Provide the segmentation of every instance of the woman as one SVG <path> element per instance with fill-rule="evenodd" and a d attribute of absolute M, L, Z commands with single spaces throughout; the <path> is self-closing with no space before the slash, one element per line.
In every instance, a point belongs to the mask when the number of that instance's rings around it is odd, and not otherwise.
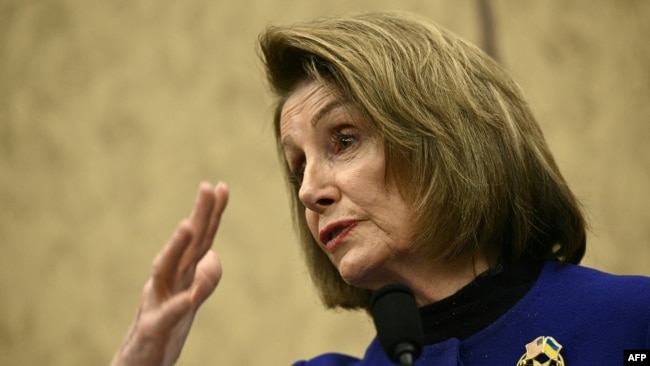
<path fill-rule="evenodd" d="M 424 327 L 425 347 L 416 365 L 572 365 L 620 364 L 624 349 L 650 349 L 650 279 L 614 276 L 577 266 L 585 251 L 585 223 L 580 207 L 557 168 L 536 122 L 519 90 L 509 76 L 481 51 L 425 19 L 403 13 L 375 13 L 346 18 L 316 20 L 287 27 L 270 27 L 259 39 L 269 81 L 278 98 L 274 122 L 276 138 L 294 201 L 294 217 L 309 270 L 326 306 L 368 310 L 371 292 L 387 284 L 398 283 L 412 288 Z M 227 189 L 222 183 L 213 188 L 203 184 L 194 211 L 155 260 L 152 277 L 145 288 L 139 314 L 113 364 L 117 365 L 166 365 L 176 361 L 197 308 L 215 288 L 222 274 L 218 258 L 209 249 L 227 200 Z M 377 341 L 372 342 L 362 360 L 330 353 L 296 364 L 319 365 L 391 365 Z"/>

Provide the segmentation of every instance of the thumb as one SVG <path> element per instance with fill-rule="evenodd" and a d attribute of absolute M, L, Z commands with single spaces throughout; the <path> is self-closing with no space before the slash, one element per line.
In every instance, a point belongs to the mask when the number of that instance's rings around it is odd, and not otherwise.
<path fill-rule="evenodd" d="M 192 284 L 192 302 L 197 307 L 199 306 L 210 296 L 217 286 L 222 276 L 222 266 L 218 255 L 209 249 L 197 265 L 193 286 Z"/>

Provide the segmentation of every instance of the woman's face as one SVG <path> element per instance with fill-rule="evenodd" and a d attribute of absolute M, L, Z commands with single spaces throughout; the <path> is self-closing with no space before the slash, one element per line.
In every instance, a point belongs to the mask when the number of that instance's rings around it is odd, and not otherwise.
<path fill-rule="evenodd" d="M 299 199 L 304 204 L 306 220 L 312 235 L 339 271 L 345 281 L 356 287 L 374 289 L 384 284 L 397 281 L 404 273 L 404 256 L 410 252 L 411 232 L 410 214 L 407 204 L 394 186 L 385 184 L 385 161 L 384 146 L 378 135 L 370 130 L 357 111 L 339 100 L 318 82 L 306 82 L 299 85 L 287 100 L 282 110 L 280 125 L 281 143 L 285 157 L 299 191 Z"/>

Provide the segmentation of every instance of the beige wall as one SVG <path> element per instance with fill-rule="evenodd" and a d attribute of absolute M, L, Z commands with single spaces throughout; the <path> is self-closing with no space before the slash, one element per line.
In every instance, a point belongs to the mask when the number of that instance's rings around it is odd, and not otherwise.
<path fill-rule="evenodd" d="M 361 354 L 373 331 L 366 315 L 323 312 L 300 263 L 269 127 L 271 99 L 264 86 L 255 51 L 256 34 L 267 24 L 356 10 L 397 9 L 421 12 L 476 43 L 481 39 L 475 1 L 284 0 L 280 1 L 123 0 L 119 1 L 53 0 L 46 1 L 0 0 L 0 365 L 106 365 L 131 320 L 152 258 L 180 218 L 189 210 L 199 181 L 227 181 L 231 188 L 230 205 L 216 243 L 226 271 L 220 288 L 200 312 L 180 365 L 283 365 L 327 350 Z M 503 62 L 525 90 L 567 178 L 587 208 L 592 225 L 585 264 L 612 272 L 650 274 L 650 122 L 650 42 L 650 1 L 571 1 L 520 2 L 494 0 L 498 48 Z"/>

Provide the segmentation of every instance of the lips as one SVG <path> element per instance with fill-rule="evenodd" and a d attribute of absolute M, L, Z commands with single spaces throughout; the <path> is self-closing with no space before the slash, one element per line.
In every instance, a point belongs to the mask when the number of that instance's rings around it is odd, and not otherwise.
<path fill-rule="evenodd" d="M 356 225 L 358 221 L 354 220 L 343 220 L 327 225 L 319 234 L 319 238 L 322 243 L 328 247 L 332 247 L 343 239 L 352 229 Z"/>

